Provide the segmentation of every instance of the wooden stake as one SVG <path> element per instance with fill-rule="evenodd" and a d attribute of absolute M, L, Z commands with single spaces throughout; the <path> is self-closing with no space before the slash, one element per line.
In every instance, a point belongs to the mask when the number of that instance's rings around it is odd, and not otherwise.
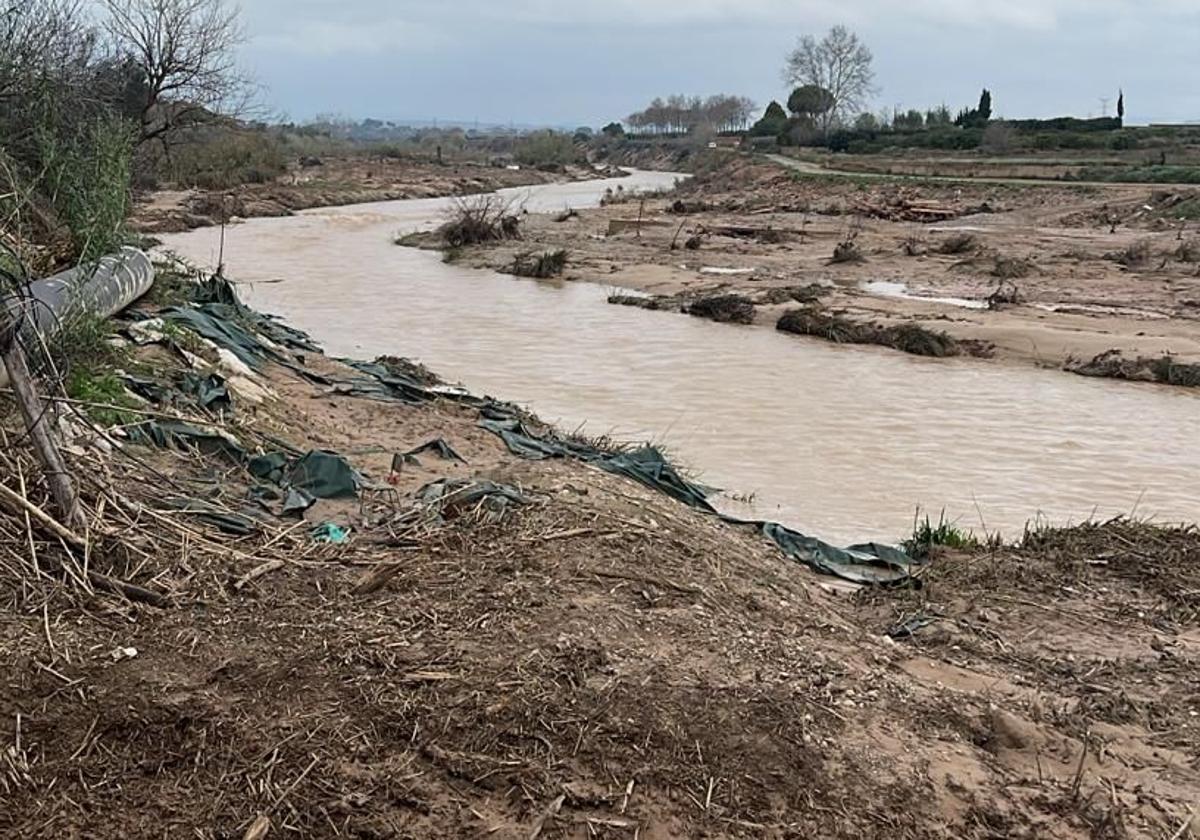
<path fill-rule="evenodd" d="M 68 527 L 81 531 L 86 530 L 86 523 L 79 505 L 71 477 L 47 426 L 46 417 L 52 409 L 42 403 L 33 385 L 23 349 L 15 338 L 3 352 L 4 364 L 7 370 L 11 387 L 14 393 L 35 451 L 43 466 L 50 489 L 63 520 Z"/>

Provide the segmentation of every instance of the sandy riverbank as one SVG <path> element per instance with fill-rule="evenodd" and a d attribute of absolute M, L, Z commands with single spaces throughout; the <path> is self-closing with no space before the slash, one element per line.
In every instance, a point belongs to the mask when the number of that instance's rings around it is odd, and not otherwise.
<path fill-rule="evenodd" d="M 1141 186 L 1023 185 L 870 181 L 798 175 L 769 162 L 730 157 L 669 194 L 642 201 L 617 195 L 609 205 L 560 220 L 555 216 L 525 217 L 520 240 L 460 252 L 463 264 L 507 270 L 520 253 L 565 250 L 568 256 L 564 277 L 669 298 L 677 305 L 715 294 L 741 294 L 756 304 L 753 323 L 771 328 L 796 303 L 784 290 L 818 284 L 823 287 L 822 310 L 857 323 L 912 324 L 990 347 L 989 355 L 998 360 L 1061 367 L 1115 350 L 1127 358 L 1172 356 L 1181 363 L 1200 363 L 1200 223 L 1189 219 L 1198 203 L 1196 196 Z M 832 263 L 836 247 L 852 241 L 851 261 Z M 1006 300 L 989 306 L 988 299 L 999 291 Z"/>

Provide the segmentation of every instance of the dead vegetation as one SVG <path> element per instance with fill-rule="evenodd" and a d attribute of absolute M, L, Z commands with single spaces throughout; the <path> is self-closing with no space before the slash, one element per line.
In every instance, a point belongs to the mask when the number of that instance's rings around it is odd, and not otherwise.
<path fill-rule="evenodd" d="M 520 218 L 511 202 L 493 194 L 457 198 L 447 213 L 448 219 L 439 229 L 439 234 L 444 244 L 451 248 L 461 248 L 466 246 L 520 239 Z"/>
<path fill-rule="evenodd" d="M 1180 362 L 1172 356 L 1166 355 L 1154 358 L 1142 357 L 1132 359 L 1125 357 L 1119 350 L 1110 350 L 1088 361 L 1069 360 L 1065 369 L 1083 376 L 1165 384 L 1184 387 L 1200 387 L 1200 364 Z"/>
<path fill-rule="evenodd" d="M 1008 306 L 1013 306 L 1021 304 L 1023 299 L 1018 285 L 1012 281 L 1002 279 L 997 285 L 996 289 L 985 299 L 989 310 L 998 310 Z"/>
<path fill-rule="evenodd" d="M 941 331 L 934 331 L 913 323 L 883 326 L 877 324 L 857 321 L 811 308 L 789 310 L 778 320 L 777 327 L 779 331 L 800 335 L 815 336 L 834 343 L 880 345 L 915 355 L 943 358 L 963 355 L 986 356 L 990 350 L 987 346 L 976 342 L 962 342 Z"/>
<path fill-rule="evenodd" d="M 929 251 L 927 241 L 923 236 L 915 235 L 911 235 L 906 237 L 902 245 L 902 250 L 905 255 L 911 257 L 916 257 L 925 255 Z"/>
<path fill-rule="evenodd" d="M 552 278 L 561 275 L 565 268 L 568 260 L 568 252 L 562 249 L 540 253 L 528 252 L 518 254 L 510 267 L 510 273 L 516 276 L 529 278 L 542 279 Z"/>
<path fill-rule="evenodd" d="M 752 324 L 755 316 L 755 305 L 750 299 L 738 294 L 727 294 L 700 298 L 685 307 L 686 314 L 722 323 Z"/>
<path fill-rule="evenodd" d="M 1154 255 L 1153 241 L 1149 239 L 1140 239 L 1118 251 L 1107 254 L 1105 258 L 1128 268 L 1136 268 L 1144 266 L 1150 262 Z"/>
<path fill-rule="evenodd" d="M 936 248 L 936 252 L 943 255 L 967 255 L 980 249 L 981 243 L 976 235 L 969 233 L 958 233 L 950 236 L 940 242 Z"/>
<path fill-rule="evenodd" d="M 828 286 L 814 283 L 801 286 L 791 286 L 777 287 L 766 290 L 761 294 L 757 303 L 761 305 L 778 305 L 788 303 L 793 303 L 809 304 L 817 302 L 830 294 L 833 290 Z"/>
<path fill-rule="evenodd" d="M 848 236 L 838 242 L 828 264 L 856 264 L 865 262 L 866 258 L 858 241 L 858 231 L 852 231 Z"/>
<path fill-rule="evenodd" d="M 1193 238 L 1181 242 L 1175 253 L 1176 259 L 1182 262 L 1193 263 L 1200 263 L 1200 239 Z"/>
<path fill-rule="evenodd" d="M 683 304 L 677 297 L 667 296 L 653 296 L 615 293 L 608 295 L 607 302 L 611 304 L 656 311 L 672 311 L 677 312 L 682 311 Z"/>
<path fill-rule="evenodd" d="M 1031 275 L 1036 270 L 1036 266 L 1030 259 L 1018 257 L 997 256 L 992 271 L 992 276 L 1005 280 L 1023 279 Z"/>

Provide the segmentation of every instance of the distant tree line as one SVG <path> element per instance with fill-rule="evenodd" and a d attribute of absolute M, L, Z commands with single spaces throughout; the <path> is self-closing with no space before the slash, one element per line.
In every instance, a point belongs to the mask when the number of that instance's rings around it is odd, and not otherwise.
<path fill-rule="evenodd" d="M 745 97 L 720 94 L 704 98 L 697 96 L 672 95 L 665 99 L 656 97 L 645 110 L 633 113 L 626 118 L 626 124 L 636 133 L 673 134 L 687 133 L 704 127 L 719 132 L 745 130 L 752 118 L 755 106 L 752 100 Z"/>

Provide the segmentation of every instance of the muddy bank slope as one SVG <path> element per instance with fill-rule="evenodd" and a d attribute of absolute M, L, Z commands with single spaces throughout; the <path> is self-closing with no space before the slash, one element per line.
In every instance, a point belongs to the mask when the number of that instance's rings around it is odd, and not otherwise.
<path fill-rule="evenodd" d="M 81 434 L 70 455 L 89 507 L 88 568 L 152 591 L 160 606 L 139 605 L 61 584 L 86 558 L 38 523 L 0 508 L 0 649 L 8 666 L 0 690 L 0 835 L 30 837 L 631 837 L 1032 838 L 1183 837 L 1200 783 L 1198 554 L 1197 533 L 1117 524 L 1033 535 L 1017 548 L 933 549 L 918 586 L 858 591 L 787 558 L 756 529 L 731 525 L 656 490 L 575 459 L 534 460 L 525 438 L 555 439 L 527 416 L 518 439 L 479 424 L 496 416 L 453 393 L 430 399 L 431 376 L 397 359 L 367 370 L 325 358 L 301 337 L 236 307 L 221 290 L 204 298 L 166 284 L 144 308 L 166 318 L 130 330 L 146 343 L 129 362 L 130 384 L 152 400 L 117 417 L 138 441 L 122 458 Z M 3 485 L 47 507 L 26 452 L 6 446 Z"/>
<path fill-rule="evenodd" d="M 489 192 L 504 188 L 596 177 L 612 177 L 620 172 L 568 166 L 555 171 L 482 165 L 438 165 L 385 158 L 349 157 L 296 162 L 285 176 L 267 183 L 239 185 L 227 190 L 164 190 L 146 194 L 137 200 L 129 226 L 136 232 L 147 234 L 178 232 L 216 224 L 232 218 L 275 217 L 310 208 L 407 199 L 428 198 Z"/>

